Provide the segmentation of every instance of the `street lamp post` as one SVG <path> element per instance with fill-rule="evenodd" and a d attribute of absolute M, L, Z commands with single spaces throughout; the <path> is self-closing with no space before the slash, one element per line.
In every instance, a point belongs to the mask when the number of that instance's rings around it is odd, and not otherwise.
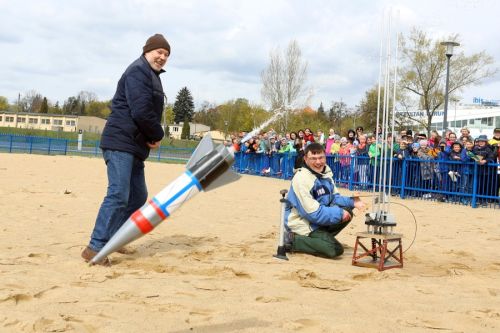
<path fill-rule="evenodd" d="M 445 41 L 440 44 L 446 47 L 447 67 L 446 79 L 445 94 L 445 102 L 444 106 L 443 123 L 443 136 L 445 135 L 445 131 L 446 131 L 448 127 L 447 116 L 448 106 L 449 84 L 450 58 L 452 57 L 453 53 L 453 48 L 456 46 L 460 46 L 460 44 L 456 42 L 452 41 Z"/>
<path fill-rule="evenodd" d="M 226 120 L 224 121 L 225 127 L 225 140 L 227 139 L 228 131 L 228 121 Z"/>

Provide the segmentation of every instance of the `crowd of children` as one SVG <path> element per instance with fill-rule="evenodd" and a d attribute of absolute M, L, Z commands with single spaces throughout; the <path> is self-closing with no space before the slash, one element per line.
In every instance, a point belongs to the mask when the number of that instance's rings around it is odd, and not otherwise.
<path fill-rule="evenodd" d="M 496 128 L 491 139 L 483 134 L 473 139 L 468 128 L 461 128 L 460 135 L 448 130 L 442 138 L 437 131 L 432 131 L 429 138 L 425 133 L 414 133 L 410 130 L 404 130 L 394 135 L 388 134 L 385 141 L 380 127 L 373 133 L 364 133 L 363 127 L 359 126 L 354 130 L 350 130 L 342 137 L 336 134 L 335 129 L 330 129 L 328 135 L 319 130 L 315 135 L 310 128 L 283 134 L 279 134 L 272 130 L 254 137 L 240 145 L 239 140 L 245 133 L 233 137 L 233 144 L 244 154 L 255 154 L 269 157 L 269 162 L 262 164 L 261 174 L 281 173 L 280 160 L 270 159 L 275 154 L 296 153 L 294 168 L 300 167 L 304 147 L 312 142 L 318 142 L 324 146 L 327 155 L 331 156 L 333 171 L 339 173 L 336 178 L 344 180 L 354 174 L 356 183 L 367 184 L 373 181 L 375 172 L 376 158 L 393 156 L 395 168 L 392 178 L 396 188 L 403 178 L 400 168 L 404 159 L 410 168 L 406 169 L 405 179 L 407 187 L 416 187 L 430 190 L 423 197 L 433 197 L 433 192 L 454 191 L 472 195 L 475 174 L 477 183 L 475 187 L 477 196 L 498 197 L 500 182 L 500 128 Z M 434 197 L 444 201 L 446 196 L 441 194 Z"/>

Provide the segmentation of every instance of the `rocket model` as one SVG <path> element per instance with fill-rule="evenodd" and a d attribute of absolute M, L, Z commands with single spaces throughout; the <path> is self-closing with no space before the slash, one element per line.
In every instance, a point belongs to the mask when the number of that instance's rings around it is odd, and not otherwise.
<path fill-rule="evenodd" d="M 201 191 L 206 191 L 228 183 L 240 177 L 228 169 L 234 163 L 234 148 L 221 145 L 214 147 L 210 135 L 205 135 L 200 142 L 186 166 L 186 171 L 130 216 L 129 218 L 108 242 L 89 263 L 92 265 L 98 263 L 108 255 L 120 249 L 124 246 L 151 231 L 186 201 Z"/>

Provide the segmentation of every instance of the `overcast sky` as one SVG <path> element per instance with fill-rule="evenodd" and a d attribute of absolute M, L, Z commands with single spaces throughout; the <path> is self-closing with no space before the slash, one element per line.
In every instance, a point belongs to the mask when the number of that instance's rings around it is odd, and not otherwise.
<path fill-rule="evenodd" d="M 52 1 L 34 0 L 16 1 L 0 0 L 0 96 L 6 96 L 11 103 L 28 91 L 35 90 L 54 103 L 76 95 L 82 90 L 94 92 L 100 100 L 112 99 L 118 80 L 127 66 L 140 55 L 146 39 L 154 33 L 163 33 L 173 49 L 161 80 L 170 102 L 174 102 L 178 90 L 185 86 L 189 88 L 197 105 L 204 101 L 218 104 L 241 97 L 262 105 L 260 73 L 268 64 L 270 51 L 279 47 L 284 50 L 291 40 L 296 39 L 309 66 L 307 85 L 314 94 L 310 104 L 316 109 L 322 101 L 326 108 L 341 97 L 350 107 L 359 103 L 365 92 L 377 82 L 379 63 L 380 26 L 383 13 L 390 7 L 400 14 L 398 30 L 406 34 L 415 25 L 436 39 L 459 33 L 462 49 L 467 55 L 484 50 L 495 58 L 496 66 L 500 67 L 499 19 L 500 1 L 491 0 L 405 1 L 259 0 L 240 1 L 236 0 L 152 0 L 134 1 L 122 0 Z M 469 88 L 462 94 L 463 102 L 471 103 L 474 96 L 490 99 L 500 99 L 500 75 L 478 86 Z"/>

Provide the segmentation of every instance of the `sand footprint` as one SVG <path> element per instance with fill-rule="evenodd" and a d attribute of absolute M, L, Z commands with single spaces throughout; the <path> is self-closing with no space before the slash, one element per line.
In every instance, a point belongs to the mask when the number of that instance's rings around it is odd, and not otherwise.
<path fill-rule="evenodd" d="M 489 288 L 487 289 L 489 294 L 492 296 L 498 296 L 500 294 L 500 290 L 498 289 Z"/>
<path fill-rule="evenodd" d="M 91 325 L 85 322 L 85 320 L 80 319 L 72 315 L 64 314 L 59 314 L 60 318 L 64 321 L 66 322 L 70 322 L 74 324 L 74 331 L 78 332 L 95 333 L 99 332 L 98 328 Z"/>
<path fill-rule="evenodd" d="M 500 263 L 496 262 L 489 264 L 486 268 L 487 271 L 500 271 Z"/>
<path fill-rule="evenodd" d="M 207 291 L 227 291 L 227 289 L 219 285 L 218 280 L 205 280 L 203 281 L 191 281 L 190 283 L 195 289 Z"/>
<path fill-rule="evenodd" d="M 410 327 L 422 328 L 434 330 L 451 330 L 450 328 L 444 327 L 437 321 L 431 320 L 421 320 L 417 318 L 416 317 L 417 321 L 412 321 L 408 320 L 402 321 L 404 320 L 397 320 L 398 323 L 405 326 Z"/>
<path fill-rule="evenodd" d="M 258 302 L 265 303 L 276 303 L 280 302 L 285 301 L 288 299 L 284 297 L 277 297 L 263 296 L 259 296 L 254 299 Z"/>
<path fill-rule="evenodd" d="M 320 324 L 316 321 L 309 319 L 303 318 L 305 319 L 300 319 L 283 323 L 282 327 L 286 330 L 289 331 L 298 331 L 303 329 L 307 329 L 318 325 Z"/>
<path fill-rule="evenodd" d="M 356 274 L 351 276 L 351 279 L 356 281 L 375 280 L 380 280 L 385 279 L 389 277 L 388 273 L 384 272 L 372 271 L 368 273 L 366 273 Z"/>
<path fill-rule="evenodd" d="M 28 256 L 30 258 L 35 258 L 48 259 L 52 257 L 52 255 L 45 253 L 29 253 Z"/>
<path fill-rule="evenodd" d="M 0 318 L 0 322 L 2 326 L 2 327 L 6 328 L 13 329 L 13 327 L 16 327 L 16 331 L 25 331 L 26 329 L 27 323 L 24 323 L 17 319 L 13 318 L 3 317 L 4 318 Z"/>
<path fill-rule="evenodd" d="M 348 281 L 344 281 L 331 279 L 325 279 L 321 278 L 314 272 L 303 269 L 293 272 L 288 279 L 290 279 L 298 282 L 302 287 L 311 288 L 323 289 L 337 291 L 347 291 L 353 288 L 356 284 Z"/>
<path fill-rule="evenodd" d="M 36 332 L 62 332 L 71 331 L 75 329 L 72 325 L 60 318 L 55 319 L 57 320 L 48 319 L 50 318 L 41 317 L 33 323 L 33 330 Z"/>
<path fill-rule="evenodd" d="M 424 272 L 418 275 L 424 277 L 434 277 L 455 276 L 464 275 L 465 272 L 469 272 L 473 269 L 469 266 L 461 263 L 446 263 L 448 264 L 443 264 L 439 266 L 426 267 L 425 271 L 429 270 L 429 272 Z"/>
<path fill-rule="evenodd" d="M 25 301 L 29 301 L 33 299 L 34 298 L 38 299 L 43 297 L 44 294 L 49 291 L 57 288 L 61 288 L 58 286 L 52 286 L 52 287 L 45 289 L 33 294 L 14 291 L 12 289 L 0 291 L 0 303 L 8 302 L 11 301 L 15 303 L 16 305 L 21 302 Z"/>
<path fill-rule="evenodd" d="M 194 260 L 201 261 L 205 261 L 212 258 L 214 254 L 214 250 L 193 250 L 195 251 L 190 251 L 186 253 L 181 257 L 186 258 L 188 258 Z"/>
<path fill-rule="evenodd" d="M 450 254 L 459 257 L 464 258 L 462 257 L 470 258 L 474 256 L 472 253 L 461 250 L 453 250 L 453 249 L 448 251 L 442 252 L 445 254 Z"/>
<path fill-rule="evenodd" d="M 92 273 L 84 273 L 78 278 L 81 280 L 87 282 L 95 282 L 100 283 L 105 282 L 108 278 L 105 276 L 107 275 L 99 275 Z"/>
<path fill-rule="evenodd" d="M 0 303 L 2 303 L 12 301 L 17 305 L 19 303 L 23 301 L 28 301 L 32 299 L 33 298 L 31 295 L 24 293 L 7 293 L 9 294 L 5 295 L 0 294 Z"/>
<path fill-rule="evenodd" d="M 490 309 L 480 309 L 476 310 L 471 310 L 466 312 L 467 314 L 479 319 L 490 318 L 500 318 L 500 313 L 497 311 Z"/>
<path fill-rule="evenodd" d="M 208 309 L 195 309 L 190 311 L 189 312 L 189 317 L 185 319 L 186 324 L 187 323 L 197 323 L 209 321 L 212 319 L 212 316 L 215 311 Z"/>
<path fill-rule="evenodd" d="M 460 263 L 450 263 L 452 264 L 443 265 L 442 268 L 444 268 L 446 270 L 447 274 L 452 276 L 455 275 L 463 275 L 465 271 L 466 272 L 470 272 L 472 270 L 470 266 Z"/>
<path fill-rule="evenodd" d="M 242 270 L 236 269 L 229 266 L 224 266 L 222 267 L 218 266 L 215 266 L 207 268 L 197 267 L 199 268 L 193 267 L 187 267 L 181 271 L 184 274 L 188 274 L 205 276 L 212 277 L 238 278 L 251 278 L 250 274 Z"/>
<path fill-rule="evenodd" d="M 34 294 L 33 297 L 39 299 L 37 298 L 41 298 L 45 295 L 44 294 L 51 290 L 53 290 L 61 287 L 58 286 L 56 285 L 54 286 L 53 286 L 49 288 L 42 290 Z"/>

